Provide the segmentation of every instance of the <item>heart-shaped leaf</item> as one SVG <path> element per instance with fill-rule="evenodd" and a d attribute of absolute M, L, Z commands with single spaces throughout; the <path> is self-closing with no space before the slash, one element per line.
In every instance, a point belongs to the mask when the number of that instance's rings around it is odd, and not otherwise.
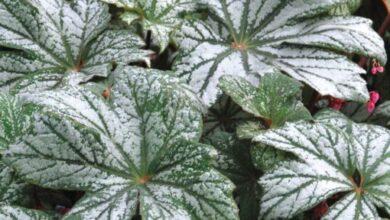
<path fill-rule="evenodd" d="M 265 118 L 271 127 L 278 127 L 282 125 L 287 121 L 295 121 L 303 119 L 311 119 L 311 115 L 310 113 L 299 100 L 301 95 L 301 89 L 302 85 L 297 81 L 277 72 L 265 74 L 262 78 L 258 89 L 256 88 L 243 78 L 231 76 L 226 76 L 221 79 L 220 84 L 221 89 L 246 111 L 258 117 Z"/>
<path fill-rule="evenodd" d="M 337 112 L 322 112 L 316 123 L 302 122 L 288 123 L 283 127 L 259 134 L 254 140 L 294 154 L 302 160 L 286 162 L 277 168 L 269 172 L 264 176 L 260 178 L 260 183 L 264 188 L 265 192 L 261 204 L 261 215 L 265 218 L 290 218 L 298 213 L 311 208 L 335 194 L 342 192 L 348 193 L 332 206 L 322 219 L 380 219 L 375 207 L 380 207 L 390 213 L 390 132 L 384 128 L 362 124 L 355 124 Z"/>
<path fill-rule="evenodd" d="M 243 77 L 255 85 L 257 76 L 278 69 L 286 73 L 292 77 L 309 85 L 323 95 L 329 95 L 346 100 L 352 100 L 364 102 L 368 100 L 368 94 L 364 80 L 360 77 L 365 71 L 342 54 L 351 53 L 377 58 L 382 64 L 386 62 L 386 56 L 383 41 L 370 27 L 372 22 L 366 19 L 358 17 L 327 17 L 311 18 L 317 15 L 325 14 L 331 9 L 341 4 L 344 0 L 314 0 L 310 1 L 294 0 L 289 1 L 281 0 L 235 0 L 231 1 L 221 0 L 204 0 L 211 10 L 211 14 L 204 20 L 189 20 L 183 27 L 180 37 L 181 52 L 178 57 L 175 67 L 178 71 L 178 75 L 186 80 L 200 96 L 205 104 L 209 106 L 214 103 L 220 92 L 217 86 L 220 77 L 226 75 L 233 75 Z"/>
<path fill-rule="evenodd" d="M 125 8 L 125 12 L 121 15 L 122 19 L 130 24 L 131 23 L 137 20 L 141 21 L 144 29 L 151 31 L 153 37 L 158 43 L 160 48 L 160 52 L 164 51 L 170 41 L 171 34 L 182 25 L 182 20 L 179 15 L 183 12 L 192 10 L 195 6 L 194 1 L 190 0 L 102 0 L 102 1 L 116 5 L 116 6 Z"/>
<path fill-rule="evenodd" d="M 61 85 L 65 78 L 73 84 L 86 81 L 95 76 L 107 76 L 111 69 L 113 62 L 122 63 L 145 60 L 149 52 L 138 49 L 144 45 L 141 39 L 129 31 L 113 30 L 106 30 L 110 17 L 107 6 L 97 0 L 80 0 L 70 3 L 65 0 L 34 0 L 28 1 L 0 0 L 0 46 L 16 49 L 17 51 L 0 52 L 0 72 L 2 76 L 0 80 L 0 86 L 4 87 L 17 85 L 17 89 L 27 92 L 48 89 Z"/>
<path fill-rule="evenodd" d="M 44 108 L 44 114 L 37 115 L 35 129 L 21 141 L 11 147 L 5 160 L 17 170 L 22 178 L 45 187 L 73 190 L 85 190 L 89 192 L 72 209 L 64 219 L 72 219 L 77 216 L 83 219 L 129 219 L 138 214 L 144 219 L 237 219 L 237 209 L 232 198 L 233 184 L 225 177 L 211 167 L 211 161 L 216 153 L 212 147 L 198 143 L 201 133 L 201 114 L 193 108 L 186 86 L 177 79 L 158 71 L 143 71 L 129 67 L 121 70 L 111 92 L 116 95 L 111 106 L 88 90 L 71 88 L 39 94 L 30 99 Z"/>

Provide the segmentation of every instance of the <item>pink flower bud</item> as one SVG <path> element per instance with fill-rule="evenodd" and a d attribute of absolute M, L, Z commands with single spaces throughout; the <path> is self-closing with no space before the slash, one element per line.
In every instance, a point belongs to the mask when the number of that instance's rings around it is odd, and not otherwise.
<path fill-rule="evenodd" d="M 335 98 L 331 98 L 330 103 L 330 107 L 336 110 L 340 110 L 343 107 L 344 101 L 340 99 Z"/>
<path fill-rule="evenodd" d="M 377 103 L 380 98 L 380 94 L 379 93 L 375 91 L 372 91 L 368 94 L 370 94 L 370 101 L 374 103 L 375 104 Z"/>
<path fill-rule="evenodd" d="M 377 72 L 383 73 L 384 71 L 384 67 L 380 66 L 379 66 L 377 67 L 376 68 Z"/>
<path fill-rule="evenodd" d="M 377 68 L 376 67 L 372 67 L 371 72 L 374 76 L 375 75 L 377 74 Z"/>
<path fill-rule="evenodd" d="M 369 113 L 372 113 L 375 109 L 375 103 L 371 101 L 370 100 L 367 104 L 367 109 Z"/>

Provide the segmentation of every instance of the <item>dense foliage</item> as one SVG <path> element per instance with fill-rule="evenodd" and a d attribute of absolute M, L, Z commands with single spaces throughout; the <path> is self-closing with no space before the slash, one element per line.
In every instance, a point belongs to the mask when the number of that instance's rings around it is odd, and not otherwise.
<path fill-rule="evenodd" d="M 232 219 L 339 219 L 343 220 L 390 218 L 390 79 L 386 73 L 388 29 L 390 17 L 390 3 L 355 0 L 0 0 L 0 219 L 41 220 L 61 219 L 68 220 L 101 219 L 114 220 L 151 219 Z M 369 15 L 362 9 L 370 9 L 379 11 Z"/>

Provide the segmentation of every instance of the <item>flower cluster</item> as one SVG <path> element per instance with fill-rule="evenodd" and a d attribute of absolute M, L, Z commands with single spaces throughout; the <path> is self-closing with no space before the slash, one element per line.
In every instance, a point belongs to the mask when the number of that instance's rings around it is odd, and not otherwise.
<path fill-rule="evenodd" d="M 370 97 L 369 101 L 367 103 L 367 110 L 370 114 L 371 113 L 375 110 L 376 105 L 380 98 L 380 94 L 376 91 L 372 91 L 369 93 Z M 339 110 L 344 106 L 345 102 L 344 100 L 332 97 L 330 97 L 329 100 L 329 107 L 330 107 L 336 110 Z M 380 65 L 380 63 L 375 59 L 372 60 L 372 65 L 371 72 L 374 76 L 375 75 L 378 73 L 383 73 L 384 71 L 384 67 Z"/>
<path fill-rule="evenodd" d="M 383 73 L 384 71 L 384 67 L 380 65 L 380 63 L 375 59 L 373 59 L 372 64 L 371 72 L 374 76 L 375 75 L 379 72 L 379 73 Z"/>

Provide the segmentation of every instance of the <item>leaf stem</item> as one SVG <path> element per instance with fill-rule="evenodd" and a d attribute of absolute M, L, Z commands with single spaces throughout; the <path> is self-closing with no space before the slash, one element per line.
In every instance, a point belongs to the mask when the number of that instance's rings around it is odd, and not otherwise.
<path fill-rule="evenodd" d="M 148 30 L 146 34 L 146 48 L 144 49 L 150 49 L 151 43 L 152 34 L 151 30 Z"/>

